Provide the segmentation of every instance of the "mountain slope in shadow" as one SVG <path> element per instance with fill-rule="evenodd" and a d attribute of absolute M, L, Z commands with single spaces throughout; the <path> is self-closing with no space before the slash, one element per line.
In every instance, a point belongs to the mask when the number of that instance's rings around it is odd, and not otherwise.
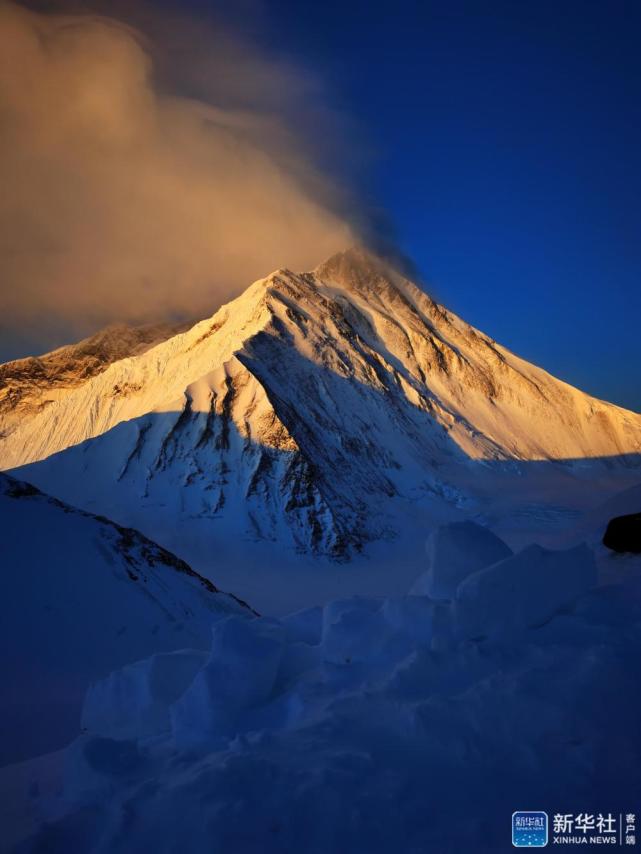
<path fill-rule="evenodd" d="M 197 574 L 183 561 L 134 530 L 119 526 L 107 520 L 75 509 L 38 491 L 31 485 L 0 474 L 0 536 L 2 560 L 1 588 L 4 606 L 0 629 L 0 643 L 5 653 L 0 664 L 0 678 L 3 688 L 0 700 L 0 765 L 60 747 L 78 731 L 81 700 L 90 683 L 124 664 L 156 652 L 165 652 L 186 647 L 209 648 L 212 624 L 231 613 L 252 616 L 253 612 L 237 598 L 220 592 L 211 582 Z"/>

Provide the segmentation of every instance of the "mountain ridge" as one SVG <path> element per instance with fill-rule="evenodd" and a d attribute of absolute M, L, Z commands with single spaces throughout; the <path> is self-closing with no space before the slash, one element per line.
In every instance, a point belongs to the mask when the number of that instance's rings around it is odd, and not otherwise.
<path fill-rule="evenodd" d="M 291 543 L 296 550 L 347 557 L 372 540 L 395 535 L 398 504 L 419 506 L 440 501 L 457 510 L 469 501 L 460 483 L 471 478 L 469 465 L 488 464 L 510 468 L 534 461 L 579 467 L 606 457 L 623 466 L 633 464 L 641 450 L 641 417 L 583 393 L 520 358 L 431 299 L 413 283 L 370 254 L 355 249 L 332 257 L 312 271 L 298 274 L 283 268 L 258 281 L 212 316 L 138 356 L 125 358 L 61 397 L 0 441 L 2 468 L 20 467 L 24 476 L 79 505 L 119 512 L 147 530 L 161 518 L 199 519 L 212 524 L 214 542 L 225 536 Z"/>
<path fill-rule="evenodd" d="M 53 401 L 47 396 L 59 388 L 72 388 L 82 384 L 105 369 L 114 362 L 130 356 L 138 355 L 186 328 L 186 324 L 166 324 L 161 323 L 133 326 L 122 324 L 113 324 L 74 344 L 65 345 L 39 356 L 27 356 L 0 364 L 0 415 L 3 419 L 6 433 L 21 416 L 32 414 Z"/>
<path fill-rule="evenodd" d="M 252 618 L 256 613 L 245 602 L 220 590 L 182 560 L 135 530 L 118 525 L 108 519 L 73 507 L 25 483 L 0 472 L 0 532 L 2 544 L 1 592 L 7 605 L 0 626 L 1 647 L 9 652 L 0 662 L 3 689 L 0 699 L 0 713 L 3 723 L 0 739 L 0 765 L 59 748 L 76 735 L 82 699 L 91 682 L 134 659 L 158 652 L 171 652 L 188 646 L 207 649 L 213 623 L 230 615 Z"/>

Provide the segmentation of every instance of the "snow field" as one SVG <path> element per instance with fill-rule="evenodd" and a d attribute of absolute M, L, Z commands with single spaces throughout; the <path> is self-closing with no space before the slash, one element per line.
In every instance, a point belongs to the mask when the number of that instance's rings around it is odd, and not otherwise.
<path fill-rule="evenodd" d="M 416 596 L 390 598 L 352 597 L 276 619 L 227 617 L 214 626 L 210 653 L 178 651 L 131 665 L 92 686 L 84 706 L 85 731 L 68 750 L 63 818 L 42 830 L 38 844 L 63 840 L 65 852 L 171 852 L 189 839 L 189 852 L 232 851 L 245 854 L 403 852 L 509 851 L 509 815 L 523 805 L 562 811 L 608 808 L 615 801 L 623 810 L 640 780 L 641 738 L 637 722 L 641 701 L 641 580 L 633 574 L 620 584 L 599 586 L 592 553 L 584 546 L 557 553 L 532 546 L 467 574 L 449 601 Z M 441 536 L 434 577 L 448 577 L 439 562 L 448 560 L 447 541 L 458 560 L 465 547 L 476 548 L 480 532 L 465 527 L 456 539 Z M 32 839 L 20 852 L 39 851 Z"/>

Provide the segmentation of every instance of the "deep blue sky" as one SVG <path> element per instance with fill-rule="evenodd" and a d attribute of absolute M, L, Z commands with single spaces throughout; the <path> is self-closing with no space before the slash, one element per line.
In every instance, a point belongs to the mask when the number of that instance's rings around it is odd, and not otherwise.
<path fill-rule="evenodd" d="M 266 0 L 262 13 L 245 25 L 272 50 L 323 75 L 335 106 L 359 123 L 361 136 L 377 154 L 358 177 L 376 203 L 386 207 L 396 226 L 400 246 L 415 260 L 437 297 L 458 313 L 518 353 L 593 394 L 641 411 L 641 166 L 641 2 L 555 0 L 546 2 L 374 2 Z"/>

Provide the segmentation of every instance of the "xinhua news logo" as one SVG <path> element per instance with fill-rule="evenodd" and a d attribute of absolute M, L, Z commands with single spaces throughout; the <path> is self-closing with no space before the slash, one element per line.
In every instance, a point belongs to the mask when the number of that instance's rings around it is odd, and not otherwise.
<path fill-rule="evenodd" d="M 594 845 L 637 846 L 636 826 L 637 818 L 635 813 L 630 812 L 622 813 L 553 813 L 551 826 L 548 830 L 548 814 L 543 811 L 517 811 L 512 814 L 512 845 L 518 848 L 539 848 L 558 845 L 573 845 L 590 846 Z"/>
<path fill-rule="evenodd" d="M 538 848 L 547 846 L 548 842 L 548 817 L 546 812 L 542 811 L 518 811 L 513 813 L 512 818 L 512 843 L 514 847 L 531 848 Z"/>

